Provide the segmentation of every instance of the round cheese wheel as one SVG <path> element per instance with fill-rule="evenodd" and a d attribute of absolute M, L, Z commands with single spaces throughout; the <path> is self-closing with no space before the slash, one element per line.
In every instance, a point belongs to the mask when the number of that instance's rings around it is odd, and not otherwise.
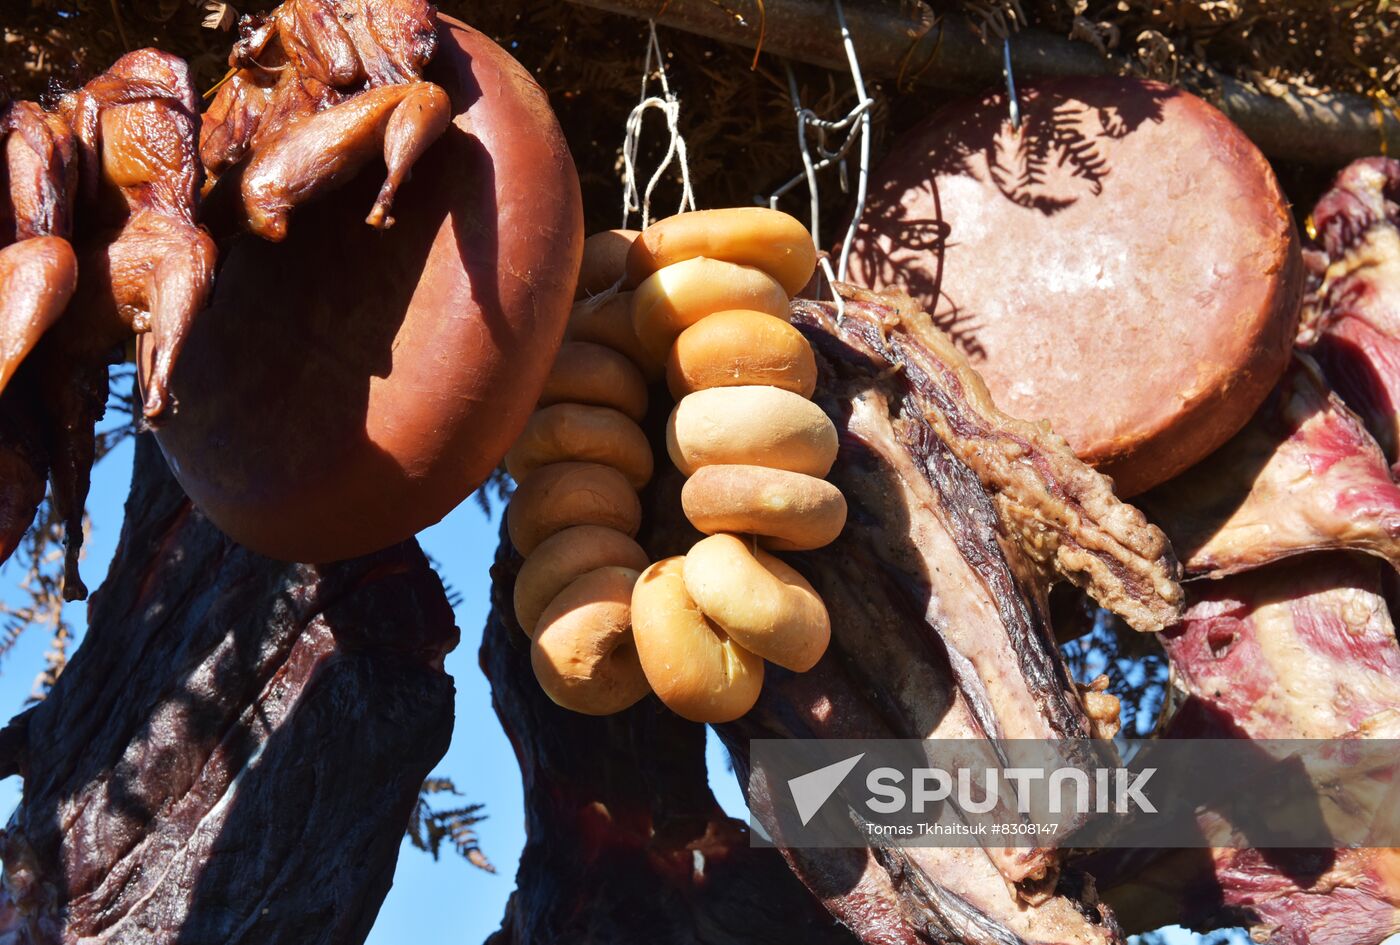
<path fill-rule="evenodd" d="M 1023 419 L 1049 421 L 1081 458 L 1114 477 L 1120 496 L 1141 492 L 1194 464 L 1238 431 L 1282 374 L 1296 327 L 1302 276 L 1298 237 L 1283 194 L 1264 156 L 1223 114 L 1197 97 L 1161 84 L 1128 78 L 1073 78 L 1036 83 L 1021 90 L 1022 128 L 1012 129 L 1004 92 L 948 108 L 910 133 L 877 169 L 853 257 L 852 281 L 870 288 L 903 288 L 962 344 L 1002 410 Z"/>

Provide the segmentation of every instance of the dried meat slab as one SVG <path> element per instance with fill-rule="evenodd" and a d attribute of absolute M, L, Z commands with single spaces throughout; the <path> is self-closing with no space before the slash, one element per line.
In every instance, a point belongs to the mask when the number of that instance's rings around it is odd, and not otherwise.
<path fill-rule="evenodd" d="M 454 689 L 442 661 L 459 636 L 441 583 L 414 542 L 366 557 L 322 567 L 277 563 L 234 545 L 195 510 L 174 482 L 150 436 L 141 437 L 120 545 L 107 580 L 91 604 L 88 634 L 48 698 L 9 726 L 0 742 L 4 770 L 24 776 L 24 798 L 4 833 L 4 883 L 0 901 L 0 940 L 11 945 L 355 945 L 364 941 L 391 881 L 405 825 L 423 779 L 446 750 L 451 735 Z"/>
<path fill-rule="evenodd" d="M 1240 433 L 1200 464 L 1137 500 L 1171 538 L 1188 575 L 1216 577 L 1247 570 L 1290 556 L 1318 550 L 1347 549 L 1368 552 L 1400 567 L 1400 487 L 1394 482 L 1382 451 L 1360 420 L 1327 385 L 1315 363 L 1305 355 L 1296 353 L 1288 371 L 1257 413 Z"/>
<path fill-rule="evenodd" d="M 1043 570 L 1039 575 L 1024 575 L 1023 587 L 1038 591 L 1055 574 L 1071 582 L 1140 631 L 1158 631 L 1176 621 L 1182 606 L 1179 565 L 1167 538 L 1133 506 L 1117 499 L 1111 481 L 1076 459 L 1065 440 L 1044 424 L 1022 421 L 1000 411 L 970 360 L 914 301 L 897 293 L 876 293 L 842 285 L 844 303 L 839 312 L 829 303 L 794 302 L 793 323 L 804 329 L 824 359 L 833 384 L 844 368 L 855 380 L 843 394 L 851 405 L 822 402 L 839 427 L 850 417 L 858 429 L 842 445 L 859 451 L 859 411 L 873 409 L 864 403 L 861 388 L 873 389 L 888 402 L 893 433 L 930 479 L 939 479 L 925 456 L 944 451 L 973 475 L 990 499 L 996 533 L 1009 548 L 1013 566 L 1026 562 Z M 970 545 L 965 553 L 977 557 Z"/>
<path fill-rule="evenodd" d="M 1043 593 L 1056 570 L 1147 629 L 1172 621 L 1181 595 L 1167 542 L 1137 511 L 1116 501 L 1106 480 L 1076 460 L 1062 441 L 1041 427 L 1011 419 L 997 411 L 965 357 L 906 299 L 844 289 L 844 306 L 796 301 L 792 321 L 814 342 L 822 378 L 815 400 L 838 425 L 842 448 L 830 478 L 846 495 L 850 510 L 846 531 L 828 548 L 788 556 L 822 594 L 832 616 L 833 648 L 813 672 L 800 676 L 773 670 L 757 710 L 724 732 L 738 755 L 752 737 L 1052 738 L 1089 736 L 1095 730 L 1053 646 Z M 847 851 L 784 850 L 794 869 L 844 921 L 870 941 L 1116 942 L 1117 928 L 1081 876 L 1060 871 L 1058 850 L 993 848 L 874 850 L 862 857 Z M 766 786 L 749 781 L 750 802 L 761 802 Z M 679 487 L 671 473 L 659 477 L 658 491 Z M 665 501 L 647 506 L 657 517 L 666 516 Z"/>
<path fill-rule="evenodd" d="M 825 550 L 787 556 L 820 590 L 832 615 L 833 646 L 814 670 L 798 676 L 770 666 L 760 704 L 743 721 L 720 728 L 743 772 L 748 741 L 754 737 L 957 738 L 1086 736 L 1095 729 L 1056 653 L 1044 609 L 1044 587 L 1058 569 L 1148 627 L 1172 621 L 1181 596 L 1166 540 L 1134 510 L 1116 501 L 1106 480 L 1086 468 L 1052 434 L 996 412 L 968 363 L 909 301 L 845 289 L 844 312 L 827 303 L 795 303 L 793 320 L 815 344 L 822 377 L 816 401 L 838 425 L 842 448 L 830 478 L 845 492 L 851 510 L 844 535 Z M 839 920 L 868 943 L 1118 943 L 1118 928 L 1084 876 L 1059 869 L 1060 850 L 994 848 L 951 850 L 782 850 L 790 867 Z M 646 512 L 640 539 L 654 558 L 684 553 L 699 536 L 680 514 L 681 475 L 665 468 L 642 496 Z M 762 804 L 766 786 L 749 781 L 749 802 Z M 660 408 L 651 429 L 659 441 Z"/>
<path fill-rule="evenodd" d="M 35 514 L 44 497 L 48 468 L 47 454 L 43 445 L 30 391 L 26 389 L 28 378 L 20 376 L 0 396 L 0 564 L 4 563 L 14 551 L 35 518 Z"/>
<path fill-rule="evenodd" d="M 1293 559 L 1214 581 L 1191 583 L 1192 601 L 1181 623 L 1162 638 L 1187 698 L 1165 733 L 1168 738 L 1400 738 L 1400 647 L 1385 599 L 1390 565 L 1364 555 L 1332 552 Z M 1176 922 L 1198 930 L 1247 924 L 1257 941 L 1280 945 L 1375 945 L 1400 930 L 1400 852 L 1390 849 L 1290 850 L 1220 848 L 1170 851 L 1108 851 L 1078 864 L 1099 877 L 1104 896 L 1137 932 Z M 1219 828 L 1203 819 L 1203 831 Z"/>
<path fill-rule="evenodd" d="M 1309 279 L 1298 343 L 1317 358 L 1331 383 L 1362 418 L 1393 464 L 1400 458 L 1400 160 L 1379 157 L 1360 160 L 1348 166 L 1314 208 L 1312 219 L 1317 235 L 1305 253 Z"/>

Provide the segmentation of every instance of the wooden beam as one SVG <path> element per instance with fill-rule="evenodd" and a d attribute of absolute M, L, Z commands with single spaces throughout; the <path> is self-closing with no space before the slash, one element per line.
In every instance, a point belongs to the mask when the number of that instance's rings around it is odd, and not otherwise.
<path fill-rule="evenodd" d="M 1340 93 L 1266 95 L 1237 80 L 1224 78 L 1219 105 L 1270 157 L 1283 161 L 1335 165 L 1386 151 L 1400 154 L 1400 117 L 1364 96 Z M 924 2 L 905 0 L 899 11 L 847 3 L 846 15 L 861 64 L 868 77 L 903 78 L 918 86 L 947 89 L 992 84 L 1001 77 L 1001 49 L 983 42 L 963 19 L 948 17 L 938 20 Z M 760 20 L 755 0 L 728 0 L 734 9 L 711 0 L 570 0 L 579 5 L 642 19 L 654 18 L 658 24 L 749 48 L 759 46 Z M 847 67 L 830 0 L 766 0 L 762 51 L 784 58 L 842 71 Z M 1026 29 L 1012 37 L 1012 58 L 1017 77 L 1118 74 L 1127 68 L 1124 60 L 1104 57 L 1085 44 L 1042 32 Z"/>

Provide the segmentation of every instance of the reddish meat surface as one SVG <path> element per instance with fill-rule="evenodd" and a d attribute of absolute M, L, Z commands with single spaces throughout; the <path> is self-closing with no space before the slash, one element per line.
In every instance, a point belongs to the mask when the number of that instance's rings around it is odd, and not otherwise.
<path fill-rule="evenodd" d="M 1214 581 L 1192 582 L 1192 601 L 1181 623 L 1162 638 L 1188 698 L 1164 734 L 1170 738 L 1400 738 L 1400 648 L 1384 596 L 1391 565 L 1367 556 L 1336 552 L 1303 557 Z M 1111 851 L 1082 863 L 1098 877 L 1105 897 L 1137 932 L 1176 922 L 1199 930 L 1244 924 L 1259 941 L 1279 945 L 1375 945 L 1400 930 L 1400 853 L 1392 849 L 1296 850 L 1229 849 L 1223 845 L 1214 849 L 1167 851 Z M 1205 814 L 1199 822 L 1203 831 L 1231 831 Z"/>
<path fill-rule="evenodd" d="M 1400 159 L 1368 158 L 1349 165 L 1315 207 L 1312 217 L 1317 236 L 1305 253 L 1309 279 L 1299 343 L 1317 358 L 1330 382 L 1362 418 L 1393 464 L 1400 455 Z"/>
<path fill-rule="evenodd" d="M 1199 465 L 1139 498 L 1140 505 L 1166 530 L 1188 574 L 1216 576 L 1248 570 L 1291 555 L 1326 549 L 1350 549 L 1368 552 L 1400 567 L 1400 494 L 1381 451 L 1360 420 L 1327 385 L 1313 360 L 1299 353 L 1281 381 L 1244 430 Z"/>

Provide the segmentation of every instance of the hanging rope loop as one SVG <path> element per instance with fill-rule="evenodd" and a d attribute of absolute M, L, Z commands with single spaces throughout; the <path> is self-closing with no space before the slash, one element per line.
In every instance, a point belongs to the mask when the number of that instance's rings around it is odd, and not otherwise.
<path fill-rule="evenodd" d="M 654 20 L 648 20 L 648 40 L 639 101 L 629 114 L 625 124 L 625 134 L 622 154 L 624 183 L 622 228 L 627 229 L 632 213 L 640 213 L 641 228 L 645 229 L 651 221 L 651 203 L 653 192 L 674 161 L 678 164 L 682 190 L 678 214 L 695 209 L 696 205 L 692 189 L 685 140 L 679 129 L 680 101 L 670 88 Z M 666 123 L 668 139 L 665 155 L 646 183 L 645 189 L 639 193 L 637 167 L 643 122 L 647 112 L 653 109 L 660 111 Z M 659 81 L 660 95 L 648 94 L 648 88 L 654 68 Z"/>

